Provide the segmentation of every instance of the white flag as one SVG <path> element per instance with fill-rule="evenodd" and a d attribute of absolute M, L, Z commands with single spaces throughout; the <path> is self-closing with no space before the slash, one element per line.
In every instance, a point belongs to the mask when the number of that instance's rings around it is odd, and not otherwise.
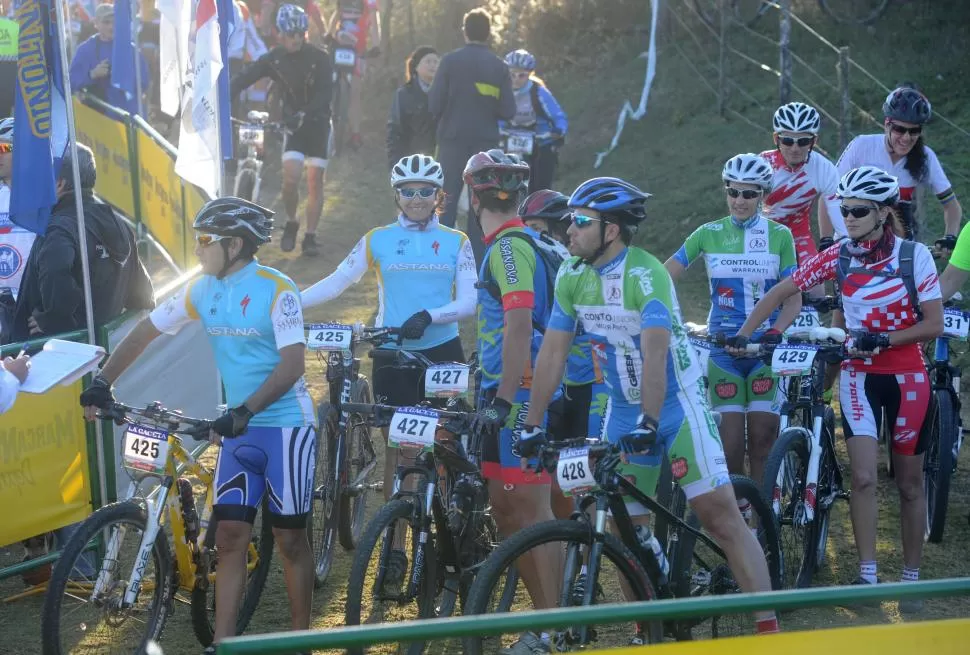
<path fill-rule="evenodd" d="M 219 107 L 217 81 L 223 66 L 220 47 L 217 9 L 215 0 L 199 0 L 196 12 L 194 43 L 190 55 L 192 66 L 183 89 L 181 129 L 175 171 L 182 178 L 198 186 L 214 197 L 218 195 L 221 173 L 219 138 Z"/>
<path fill-rule="evenodd" d="M 182 92 L 189 65 L 189 41 L 191 29 L 192 0 L 157 0 L 156 7 L 160 13 L 160 102 L 162 111 L 172 117 L 176 116 L 181 107 Z"/>

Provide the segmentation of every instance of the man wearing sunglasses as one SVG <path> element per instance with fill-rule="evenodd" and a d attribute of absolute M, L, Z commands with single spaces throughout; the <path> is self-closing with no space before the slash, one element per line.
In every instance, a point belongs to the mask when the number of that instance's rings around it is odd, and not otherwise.
<path fill-rule="evenodd" d="M 942 205 L 945 226 L 944 237 L 936 241 L 937 247 L 947 252 L 952 251 L 956 244 L 956 236 L 959 232 L 962 218 L 962 209 L 950 182 L 946 176 L 934 151 L 925 144 L 923 131 L 932 114 L 930 101 L 915 88 L 903 86 L 891 92 L 883 103 L 884 133 L 858 136 L 846 147 L 837 164 L 839 176 L 843 176 L 853 169 L 864 166 L 874 166 L 898 178 L 900 189 L 899 203 L 907 238 L 915 240 L 919 237 L 919 227 L 916 222 L 916 186 L 923 185 L 930 188 Z"/>
<path fill-rule="evenodd" d="M 771 191 L 765 196 L 762 211 L 765 217 L 788 227 L 792 232 L 799 263 L 815 254 L 817 250 L 811 227 L 811 214 L 813 206 L 817 205 L 819 232 L 822 249 L 834 242 L 834 236 L 845 236 L 845 227 L 838 210 L 838 203 L 835 193 L 838 182 L 838 173 L 833 163 L 819 153 L 814 151 L 821 123 L 819 113 L 815 108 L 800 102 L 792 102 L 778 108 L 773 117 L 775 149 L 762 152 L 761 156 L 769 163 L 774 171 Z"/>
<path fill-rule="evenodd" d="M 565 364 L 578 325 L 589 334 L 610 391 L 608 418 L 600 436 L 621 446 L 630 458 L 620 468 L 646 495 L 655 495 L 664 453 L 669 457 L 673 474 L 705 529 L 711 533 L 723 549 L 742 589 L 749 592 L 770 590 L 771 583 L 763 551 L 739 512 L 711 408 L 701 382 L 703 373 L 685 330 L 672 280 L 659 260 L 644 250 L 629 245 L 646 216 L 645 203 L 649 195 L 623 180 L 607 177 L 590 179 L 579 186 L 569 199 L 573 222 L 569 229 L 571 258 L 561 268 L 556 282 L 554 308 L 538 359 L 529 412 L 519 439 L 519 449 L 523 457 L 533 455 L 547 439 L 540 427 L 542 414 L 562 380 Z M 773 611 L 757 613 L 758 632 L 777 632 L 779 627 Z M 633 500 L 626 505 L 636 524 L 648 523 L 648 511 Z M 644 644 L 644 636 L 638 632 L 630 644 Z"/>
<path fill-rule="evenodd" d="M 293 628 L 308 628 L 315 566 L 307 539 L 306 520 L 311 506 L 316 444 L 314 408 L 303 377 L 305 346 L 302 309 L 298 288 L 285 274 L 259 264 L 255 257 L 258 248 L 271 240 L 273 212 L 242 199 L 229 197 L 206 202 L 195 218 L 196 252 L 204 272 L 139 323 L 116 348 L 90 386 L 80 395 L 87 419 L 95 418 L 95 410 L 113 403 L 112 384 L 161 333 L 174 335 L 191 322 L 201 321 L 210 340 L 230 409 L 213 422 L 210 441 L 221 446 L 215 475 L 213 516 L 219 518 L 216 537 L 219 554 L 215 596 L 214 643 L 235 633 L 237 615 L 247 577 L 246 562 L 252 526 L 264 495 L 268 495 L 268 502 L 275 540 L 283 561 Z M 206 655 L 215 653 L 215 644 L 204 651 Z"/>

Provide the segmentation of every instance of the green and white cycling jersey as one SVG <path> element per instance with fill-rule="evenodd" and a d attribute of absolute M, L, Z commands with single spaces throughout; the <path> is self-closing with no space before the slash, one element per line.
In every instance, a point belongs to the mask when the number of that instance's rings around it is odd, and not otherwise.
<path fill-rule="evenodd" d="M 558 273 L 555 289 L 555 302 L 548 328 L 572 332 L 580 322 L 591 340 L 593 350 L 613 399 L 638 406 L 641 400 L 642 370 L 641 333 L 643 329 L 660 327 L 671 331 L 671 343 L 667 359 L 667 398 L 674 397 L 681 390 L 698 383 L 702 374 L 696 355 L 684 328 L 679 306 L 670 277 L 662 263 L 652 255 L 638 248 L 630 247 L 621 252 L 616 258 L 602 267 L 594 268 L 574 257 L 564 262 Z"/>
<path fill-rule="evenodd" d="M 949 264 L 966 272 L 970 272 L 970 229 L 968 229 L 969 223 L 962 228 L 953 251 L 949 260 Z"/>

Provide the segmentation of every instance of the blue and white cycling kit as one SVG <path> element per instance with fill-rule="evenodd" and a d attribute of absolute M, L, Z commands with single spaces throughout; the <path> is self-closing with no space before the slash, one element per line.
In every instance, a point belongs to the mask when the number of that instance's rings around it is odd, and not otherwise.
<path fill-rule="evenodd" d="M 477 273 L 471 245 L 465 233 L 440 225 L 436 217 L 426 224 L 418 224 L 399 216 L 398 222 L 371 230 L 361 238 L 353 249 L 332 274 L 304 291 L 302 295 L 304 307 L 309 308 L 332 300 L 363 277 L 369 269 L 377 273 L 379 305 L 375 326 L 399 327 L 415 313 L 427 309 L 433 321 L 419 340 L 404 340 L 403 347 L 408 350 L 426 350 L 458 338 L 458 321 L 473 315 L 475 310 Z"/>
<path fill-rule="evenodd" d="M 243 404 L 269 377 L 280 361 L 280 349 L 305 342 L 299 291 L 285 274 L 254 262 L 221 280 L 207 275 L 196 279 L 151 313 L 150 319 L 155 328 L 167 334 L 174 334 L 191 321 L 201 321 L 212 345 L 229 407 Z M 276 401 L 253 417 L 245 435 L 224 441 L 216 473 L 216 503 L 224 518 L 252 521 L 265 491 L 270 496 L 270 507 L 275 515 L 300 517 L 309 511 L 315 458 L 315 438 L 312 401 L 302 378 Z"/>
<path fill-rule="evenodd" d="M 511 122 L 499 121 L 500 128 L 524 128 L 532 130 L 537 134 L 557 133 L 557 138 L 545 138 L 538 141 L 538 145 L 543 146 L 552 143 L 566 134 L 568 127 L 568 121 L 567 116 L 554 96 L 544 85 L 529 80 L 524 86 L 514 92 L 516 104 L 516 114 Z M 533 97 L 541 106 L 541 112 L 534 106 Z"/>

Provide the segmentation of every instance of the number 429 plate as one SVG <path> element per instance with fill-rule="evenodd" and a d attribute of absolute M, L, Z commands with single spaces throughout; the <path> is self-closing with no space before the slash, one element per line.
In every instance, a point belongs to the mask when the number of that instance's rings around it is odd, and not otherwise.
<path fill-rule="evenodd" d="M 772 372 L 778 376 L 792 376 L 806 374 L 810 371 L 816 355 L 818 351 L 817 347 L 806 345 L 780 344 L 775 348 L 772 358 Z"/>

